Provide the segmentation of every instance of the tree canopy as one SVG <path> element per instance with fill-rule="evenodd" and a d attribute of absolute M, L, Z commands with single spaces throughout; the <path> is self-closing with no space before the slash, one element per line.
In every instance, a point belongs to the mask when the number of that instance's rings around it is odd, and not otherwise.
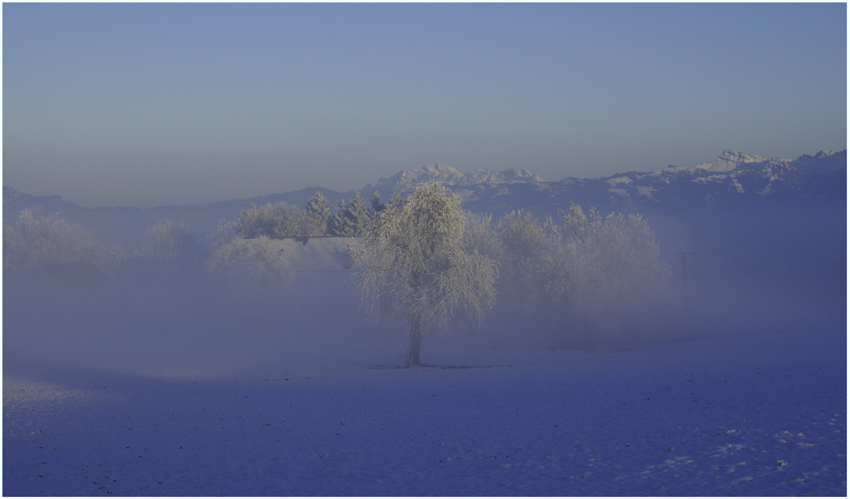
<path fill-rule="evenodd" d="M 395 197 L 367 223 L 356 251 L 357 256 L 365 268 L 359 275 L 359 286 L 366 309 L 376 315 L 391 314 L 409 319 L 411 344 L 407 363 L 418 365 L 421 332 L 432 325 L 446 329 L 451 319 L 460 311 L 466 311 L 480 318 L 493 307 L 496 295 L 497 264 L 494 260 L 473 250 L 469 251 L 462 241 L 467 220 L 458 197 L 433 181 L 417 185 L 405 201 Z"/>

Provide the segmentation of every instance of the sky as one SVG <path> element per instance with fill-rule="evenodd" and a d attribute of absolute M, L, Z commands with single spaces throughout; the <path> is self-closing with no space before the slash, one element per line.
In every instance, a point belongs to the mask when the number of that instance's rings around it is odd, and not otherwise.
<path fill-rule="evenodd" d="M 526 168 L 548 180 L 606 176 L 626 171 L 653 171 L 668 165 L 687 166 L 714 160 L 725 149 L 783 159 L 847 148 L 846 4 L 826 4 L 33 4 L 3 3 L 3 184 L 31 195 L 57 195 L 84 206 L 196 204 L 252 197 L 319 186 L 346 192 L 400 172 L 442 162 L 460 170 Z"/>

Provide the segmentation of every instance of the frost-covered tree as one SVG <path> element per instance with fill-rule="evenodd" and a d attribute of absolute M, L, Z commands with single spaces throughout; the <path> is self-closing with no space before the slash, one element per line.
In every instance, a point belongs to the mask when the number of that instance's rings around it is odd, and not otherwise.
<path fill-rule="evenodd" d="M 358 191 L 357 191 L 351 201 L 346 206 L 347 215 L 354 221 L 354 225 L 358 234 L 362 231 L 367 222 L 370 217 L 370 210 Z"/>
<path fill-rule="evenodd" d="M 669 277 L 670 269 L 660 258 L 658 243 L 646 220 L 639 215 L 610 214 L 605 218 L 592 208 L 587 216 L 579 205 L 573 203 L 568 211 L 560 213 L 564 228 L 556 227 L 564 242 L 548 254 L 547 288 L 554 300 L 560 301 L 569 312 L 573 334 L 584 336 L 576 339 L 588 348 L 605 348 L 613 343 L 624 340 L 624 335 L 648 334 L 652 328 L 646 326 L 646 318 L 670 305 Z"/>
<path fill-rule="evenodd" d="M 504 246 L 492 222 L 492 214 L 477 214 L 465 210 L 464 213 L 466 217 L 466 226 L 463 237 L 463 244 L 468 252 L 477 252 L 480 254 L 485 255 L 498 262 L 502 261 L 506 258 Z"/>
<path fill-rule="evenodd" d="M 376 213 L 381 211 L 384 209 L 385 205 L 381 203 L 381 196 L 379 192 L 375 190 L 373 198 L 370 199 L 371 208 L 372 212 Z"/>
<path fill-rule="evenodd" d="M 207 238 L 212 240 L 212 247 L 218 247 L 230 241 L 235 237 L 237 237 L 236 233 L 238 229 L 238 222 L 228 222 L 221 218 L 212 233 L 207 236 Z"/>
<path fill-rule="evenodd" d="M 268 238 L 272 236 L 279 220 L 278 209 L 270 203 L 263 207 L 258 208 L 253 202 L 249 208 L 240 211 L 238 219 L 234 228 L 237 236 L 246 239 L 250 239 L 257 238 L 264 235 Z"/>
<path fill-rule="evenodd" d="M 350 222 L 344 217 L 345 209 L 345 201 L 344 199 L 340 201 L 336 214 L 332 214 L 328 223 L 328 234 L 332 236 L 343 237 L 353 236 L 353 228 L 350 227 Z"/>
<path fill-rule="evenodd" d="M 648 341 L 671 319 L 672 297 L 668 285 L 670 270 L 660 258 L 658 244 L 646 220 L 638 215 L 611 214 L 605 218 L 592 208 L 587 215 L 577 204 L 558 216 L 559 225 L 548 218 L 542 226 L 527 212 L 518 211 L 506 214 L 495 227 L 505 251 L 500 261 L 499 303 L 494 314 L 494 324 L 512 331 L 521 328 L 529 333 L 525 339 L 554 347 L 593 349 L 612 349 Z"/>
<path fill-rule="evenodd" d="M 296 206 L 283 205 L 281 209 L 282 214 L 272 234 L 273 238 L 278 239 L 296 237 L 321 236 L 325 233 L 321 228 L 318 219 L 310 214 L 299 210 Z"/>
<path fill-rule="evenodd" d="M 646 220 L 641 215 L 633 214 L 628 216 L 613 213 L 603 218 L 595 209 L 591 209 L 589 217 L 585 216 L 580 206 L 573 203 L 568 211 L 561 213 L 561 218 L 569 231 L 567 245 L 572 247 L 574 265 L 581 269 L 588 282 L 599 284 L 606 282 L 620 290 L 631 290 L 658 283 L 669 274 L 669 267 L 660 260 L 658 243 Z"/>
<path fill-rule="evenodd" d="M 315 219 L 318 226 L 318 230 L 324 235 L 328 229 L 328 222 L 333 213 L 325 198 L 321 192 L 316 192 L 308 201 L 306 205 L 306 212 Z"/>
<path fill-rule="evenodd" d="M 184 222 L 174 222 L 169 219 L 165 219 L 146 230 L 145 235 L 148 252 L 159 270 L 168 274 L 182 274 L 193 269 L 200 263 L 202 250 L 192 233 Z"/>
<path fill-rule="evenodd" d="M 324 234 L 317 219 L 311 215 L 300 210 L 294 206 L 282 202 L 277 204 L 268 204 L 258 208 L 253 204 L 247 209 L 240 211 L 239 217 L 234 228 L 236 236 L 246 239 L 251 239 L 263 236 L 271 238 L 301 237 L 308 236 L 319 236 Z"/>
<path fill-rule="evenodd" d="M 239 293 L 254 292 L 273 292 L 275 288 L 285 281 L 288 271 L 280 241 L 275 241 L 264 235 L 256 238 L 246 239 L 238 236 L 230 239 L 215 250 L 206 262 L 206 268 L 214 278 L 222 279 L 233 290 Z"/>
<path fill-rule="evenodd" d="M 328 225 L 328 233 L 333 236 L 342 237 L 350 237 L 354 235 L 354 229 L 350 220 L 345 216 L 346 210 L 346 204 L 344 199 L 340 201 L 336 214 L 333 214 L 329 220 Z"/>
<path fill-rule="evenodd" d="M 358 191 L 349 202 L 341 201 L 337 215 L 332 218 L 329 229 L 332 235 L 344 237 L 360 236 L 366 224 L 370 217 L 370 210 Z"/>
<path fill-rule="evenodd" d="M 534 219 L 531 214 L 522 210 L 507 213 L 500 221 L 497 229 L 501 240 L 506 252 L 506 257 L 511 263 L 522 264 L 527 262 L 545 251 L 548 240 L 547 235 Z"/>
<path fill-rule="evenodd" d="M 497 264 L 491 258 L 474 251 L 470 252 L 462 243 L 466 221 L 459 197 L 434 182 L 427 182 L 417 186 L 404 202 L 394 196 L 386 208 L 369 221 L 356 248 L 356 256 L 365 269 L 358 276 L 358 284 L 367 310 L 378 316 L 389 313 L 410 322 L 410 346 L 407 363 L 418 366 L 422 332 L 432 325 L 446 329 L 452 317 L 464 310 L 480 318 L 493 306 L 496 294 Z"/>
<path fill-rule="evenodd" d="M 393 191 L 393 193 L 390 200 L 387 204 L 386 206 L 390 207 L 391 206 L 399 206 L 403 201 L 398 191 Z"/>
<path fill-rule="evenodd" d="M 34 270 L 49 265 L 85 261 L 101 266 L 109 256 L 104 247 L 93 240 L 93 232 L 87 232 L 53 214 L 36 220 L 27 209 L 20 214 L 16 227 L 4 224 L 4 267 L 8 270 Z"/>
<path fill-rule="evenodd" d="M 508 315 L 508 321 L 515 327 L 527 327 L 536 331 L 544 327 L 550 319 L 549 314 L 550 304 L 545 287 L 545 281 L 550 270 L 544 264 L 544 259 L 551 249 L 551 240 L 530 213 L 520 210 L 505 214 L 496 226 L 496 233 L 503 249 L 501 253 L 502 273 L 503 277 L 500 283 L 500 296 L 503 300 L 502 312 Z"/>

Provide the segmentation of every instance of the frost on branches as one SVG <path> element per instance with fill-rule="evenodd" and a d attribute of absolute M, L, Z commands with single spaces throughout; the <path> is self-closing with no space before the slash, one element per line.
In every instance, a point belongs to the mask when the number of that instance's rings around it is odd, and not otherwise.
<path fill-rule="evenodd" d="M 610 214 L 605 218 L 592 208 L 587 217 L 579 205 L 573 203 L 568 211 L 560 214 L 564 227 L 549 224 L 556 240 L 563 238 L 563 244 L 556 245 L 548 257 L 549 277 L 547 287 L 555 301 L 561 303 L 571 318 L 572 340 L 573 345 L 594 349 L 608 349 L 631 342 L 651 340 L 652 332 L 659 331 L 658 319 L 668 315 L 672 304 L 672 295 L 669 287 L 670 269 L 660 258 L 658 243 L 646 220 L 639 215 Z"/>
<path fill-rule="evenodd" d="M 477 220 L 476 246 L 482 248 L 487 240 L 488 253 L 494 255 L 500 263 L 499 305 L 491 322 L 493 331 L 523 332 L 523 338 L 534 344 L 541 339 L 548 348 L 576 348 L 588 350 L 615 350 L 655 341 L 673 329 L 666 323 L 675 319 L 674 297 L 669 286 L 670 269 L 660 258 L 658 244 L 645 219 L 638 215 L 613 214 L 603 217 L 593 208 L 587 216 L 578 204 L 572 204 L 568 211 L 560 213 L 560 225 L 549 219 L 542 226 L 527 212 L 520 210 L 506 214 L 493 229 L 483 220 Z"/>
<path fill-rule="evenodd" d="M 155 263 L 157 272 L 172 276 L 185 276 L 199 266 L 202 259 L 202 249 L 197 243 L 194 236 L 184 222 L 174 222 L 169 219 L 164 219 L 146 230 L 145 235 L 148 253 Z"/>
<path fill-rule="evenodd" d="M 11 274 L 46 271 L 54 275 L 66 275 L 81 271 L 113 278 L 119 274 L 126 256 L 117 244 L 110 249 L 94 240 L 92 231 L 85 231 L 59 217 L 58 213 L 35 220 L 30 211 L 23 210 L 16 225 L 7 224 L 4 219 L 3 230 L 3 270 Z M 18 276 L 28 281 L 32 276 L 27 277 Z"/>
<path fill-rule="evenodd" d="M 433 181 L 417 185 L 405 201 L 396 196 L 367 223 L 356 251 L 357 258 L 365 269 L 359 274 L 358 284 L 366 309 L 375 316 L 392 315 L 410 321 L 410 348 L 407 359 L 408 364 L 418 365 L 421 336 L 431 325 L 446 330 L 452 317 L 462 310 L 481 318 L 492 308 L 496 297 L 497 265 L 495 261 L 464 244 L 464 233 L 467 221 L 459 197 Z"/>
<path fill-rule="evenodd" d="M 285 260 L 281 257 L 282 253 L 280 242 L 263 235 L 256 238 L 250 239 L 235 237 L 220 246 L 210 257 L 206 263 L 207 269 L 214 278 L 219 278 L 225 285 L 238 294 L 250 296 L 262 295 L 278 292 L 281 285 L 287 278 L 289 272 Z"/>

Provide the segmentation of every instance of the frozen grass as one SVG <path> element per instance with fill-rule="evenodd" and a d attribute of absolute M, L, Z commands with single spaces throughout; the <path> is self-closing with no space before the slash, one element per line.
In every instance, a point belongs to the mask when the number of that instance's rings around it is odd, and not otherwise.
<path fill-rule="evenodd" d="M 432 364 L 487 365 L 487 369 L 370 369 L 368 365 L 313 370 L 281 366 L 277 374 L 251 378 L 212 378 L 200 372 L 174 371 L 87 373 L 75 369 L 37 378 L 6 373 L 4 380 L 3 495 L 234 495 L 238 496 L 437 495 L 581 495 L 846 495 L 846 344 L 844 331 L 826 333 L 731 336 L 651 347 L 624 353 L 483 353 L 424 360 Z"/>

